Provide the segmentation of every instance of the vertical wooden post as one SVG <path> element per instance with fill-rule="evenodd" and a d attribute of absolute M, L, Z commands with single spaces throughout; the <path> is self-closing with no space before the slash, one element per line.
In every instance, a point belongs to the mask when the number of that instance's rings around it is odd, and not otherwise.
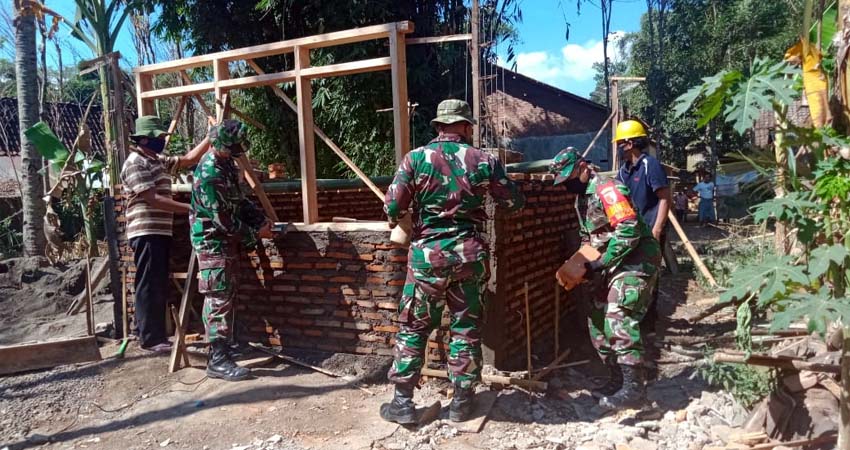
<path fill-rule="evenodd" d="M 616 172 L 619 168 L 619 157 L 616 144 L 616 129 L 622 118 L 620 117 L 618 80 L 611 80 L 611 107 L 613 111 L 612 130 L 612 167 L 611 169 Z"/>
<path fill-rule="evenodd" d="M 556 282 L 554 283 L 555 297 L 555 303 L 554 338 L 555 336 L 554 345 L 554 352 L 556 359 L 560 354 L 560 350 L 559 346 L 560 340 L 560 332 L 559 328 L 560 322 L 560 309 L 561 293 L 562 287 Z"/>
<path fill-rule="evenodd" d="M 480 56 L 479 29 L 479 0 L 472 0 L 472 5 L 470 29 L 471 38 L 469 51 L 471 62 L 472 96 L 472 108 L 473 116 L 476 122 L 473 127 L 473 146 L 479 148 L 481 144 L 480 135 Z"/>
<path fill-rule="evenodd" d="M 394 137 L 396 164 L 400 164 L 403 158 L 410 151 L 410 126 L 408 104 L 407 75 L 406 52 L 405 35 L 398 31 L 397 25 L 394 25 L 390 38 L 391 76 L 392 82 L 394 129 Z"/>
<path fill-rule="evenodd" d="M 532 372 L 533 368 L 532 363 L 531 329 L 529 295 L 529 287 L 527 282 L 525 282 L 524 287 L 525 308 L 526 336 L 527 364 L 528 378 L 532 379 Z"/>
<path fill-rule="evenodd" d="M 318 209 L 316 177 L 315 147 L 312 102 L 311 80 L 300 75 L 300 71 L 310 67 L 310 49 L 296 45 L 295 50 L 296 83 L 298 114 L 298 123 L 300 150 L 303 215 L 303 223 L 310 224 L 318 222 Z M 394 107 L 396 104 L 396 93 L 394 84 Z M 393 70 L 393 78 L 395 81 L 397 71 Z M 396 145 L 400 136 L 396 133 Z M 396 120 L 396 132 L 398 133 L 398 124 Z M 404 107 L 406 112 L 406 94 Z M 392 66 L 395 67 L 395 59 Z M 397 157 L 399 151 L 397 146 Z"/>
<path fill-rule="evenodd" d="M 110 69 L 113 86 L 113 99 L 115 126 L 114 127 L 115 149 L 117 152 L 117 161 L 119 165 L 123 165 L 127 155 L 127 136 L 124 112 L 125 108 L 124 96 L 124 92 L 122 80 L 123 76 L 118 62 L 121 56 L 120 52 L 113 52 L 109 59 Z"/>
<path fill-rule="evenodd" d="M 135 74 L 137 94 L 137 110 L 139 115 L 150 115 L 155 114 L 155 105 L 154 100 L 143 99 L 141 94 L 148 91 L 153 90 L 153 75 L 136 72 Z"/>
<path fill-rule="evenodd" d="M 213 65 L 214 73 L 215 89 L 214 91 L 216 103 L 216 119 L 221 120 L 226 119 L 225 114 L 227 114 L 224 98 L 225 91 L 218 85 L 220 81 L 229 79 L 230 77 L 229 69 L 227 61 L 220 60 L 216 60 Z"/>

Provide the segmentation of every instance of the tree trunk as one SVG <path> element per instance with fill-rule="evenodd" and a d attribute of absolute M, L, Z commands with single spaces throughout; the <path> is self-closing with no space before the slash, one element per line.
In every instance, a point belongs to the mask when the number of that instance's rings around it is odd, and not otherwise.
<path fill-rule="evenodd" d="M 22 196 L 23 218 L 23 247 L 25 256 L 44 255 L 45 239 L 43 228 L 43 218 L 45 214 L 45 205 L 42 199 L 44 188 L 43 180 L 39 172 L 42 167 L 42 157 L 23 132 L 38 122 L 38 77 L 36 59 L 35 17 L 28 9 L 16 11 L 17 17 L 15 23 L 15 47 L 16 51 L 15 62 L 21 148 L 23 197 Z"/>

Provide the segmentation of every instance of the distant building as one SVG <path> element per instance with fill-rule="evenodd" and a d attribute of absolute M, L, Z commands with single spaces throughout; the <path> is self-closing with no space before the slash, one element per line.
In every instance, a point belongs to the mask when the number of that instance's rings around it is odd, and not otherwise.
<path fill-rule="evenodd" d="M 571 146 L 583 151 L 591 141 L 610 113 L 605 106 L 510 70 L 498 66 L 491 82 L 485 81 L 484 103 L 486 111 L 482 112 L 482 123 L 487 142 L 497 142 L 499 147 L 521 153 L 524 161 L 532 161 L 550 159 L 561 149 Z M 590 159 L 604 170 L 610 169 L 610 129 L 601 135 L 589 155 Z"/>

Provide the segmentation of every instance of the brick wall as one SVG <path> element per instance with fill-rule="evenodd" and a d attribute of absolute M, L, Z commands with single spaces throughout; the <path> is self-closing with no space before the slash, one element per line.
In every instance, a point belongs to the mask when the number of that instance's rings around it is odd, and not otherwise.
<path fill-rule="evenodd" d="M 301 348 L 369 354 L 390 355 L 394 341 L 396 310 L 406 272 L 406 251 L 388 247 L 389 231 L 372 224 L 346 224 L 342 223 L 302 227 L 265 246 L 262 250 L 243 256 L 239 297 L 236 313 L 241 338 Z M 486 360 L 500 368 L 523 366 L 525 359 L 524 283 L 528 282 L 535 353 L 551 344 L 554 328 L 554 272 L 577 244 L 577 235 L 573 199 L 563 188 L 552 186 L 551 176 L 515 174 L 528 200 L 526 209 L 515 216 L 493 210 L 487 226 L 493 252 L 488 298 L 487 321 L 484 337 Z M 339 216 L 368 220 L 383 220 L 382 206 L 372 193 L 364 189 L 328 190 L 319 191 L 320 216 L 323 222 Z M 186 217 L 175 219 L 171 267 L 172 272 L 185 272 L 190 251 Z M 298 221 L 301 214 L 301 201 L 299 192 L 269 192 L 269 198 L 283 221 Z M 132 253 L 123 237 L 119 244 L 123 262 L 127 269 L 129 301 L 132 308 Z M 438 342 L 429 342 L 432 357 L 440 360 L 444 357 L 449 336 L 443 331 Z M 118 198 L 119 234 L 124 232 L 123 201 Z M 567 296 L 562 295 L 561 316 L 569 313 Z M 178 289 L 173 288 L 170 301 L 179 303 Z M 202 299 L 197 295 L 193 304 L 199 312 Z M 187 201 L 186 194 L 178 194 L 178 200 Z"/>

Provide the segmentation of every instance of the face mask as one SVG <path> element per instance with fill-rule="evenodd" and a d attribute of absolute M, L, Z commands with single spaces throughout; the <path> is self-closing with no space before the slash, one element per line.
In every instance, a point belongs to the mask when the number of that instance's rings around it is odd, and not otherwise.
<path fill-rule="evenodd" d="M 144 145 L 145 148 L 157 154 L 163 153 L 165 146 L 165 140 L 160 138 L 148 138 L 146 143 Z"/>
<path fill-rule="evenodd" d="M 568 179 L 564 184 L 568 192 L 575 194 L 584 194 L 587 189 L 588 183 L 582 182 L 579 177 Z"/>

